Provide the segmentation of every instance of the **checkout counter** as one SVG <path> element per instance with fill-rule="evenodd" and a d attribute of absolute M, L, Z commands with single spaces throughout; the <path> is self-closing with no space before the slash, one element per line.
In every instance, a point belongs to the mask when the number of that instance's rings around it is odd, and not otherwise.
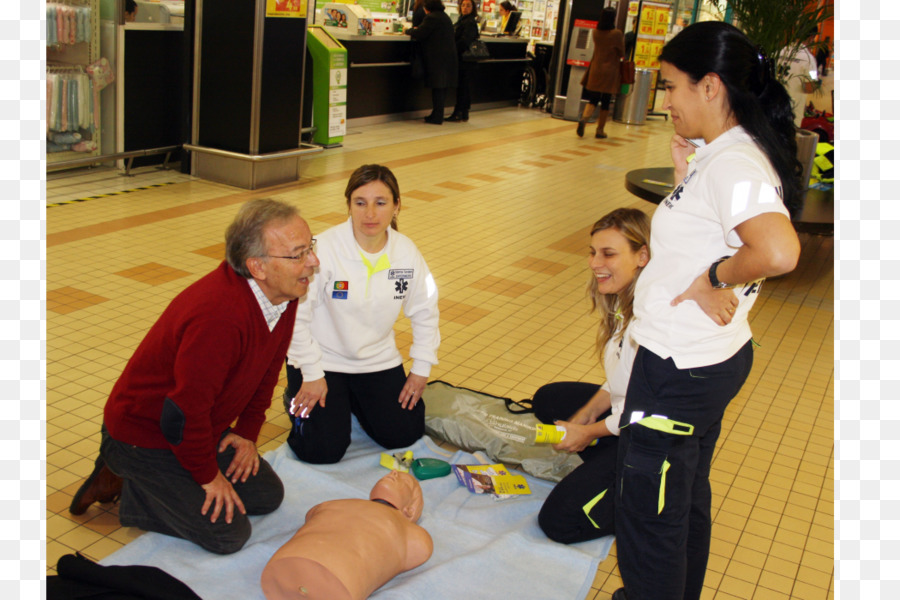
<path fill-rule="evenodd" d="M 431 93 L 422 79 L 414 79 L 411 74 L 411 49 L 413 42 L 398 26 L 381 15 L 373 15 L 358 5 L 327 3 L 316 17 L 316 23 L 321 25 L 346 48 L 348 56 L 347 99 L 347 119 L 366 119 L 361 123 L 372 123 L 410 118 L 418 111 L 431 111 Z M 481 36 L 490 51 L 490 59 L 478 63 L 472 77 L 472 102 L 475 109 L 515 105 L 520 97 L 523 72 L 529 61 L 527 54 L 528 38 Z M 446 105 L 451 108 L 455 101 L 455 90 L 449 90 Z M 328 11 L 343 8 L 344 16 Z"/>

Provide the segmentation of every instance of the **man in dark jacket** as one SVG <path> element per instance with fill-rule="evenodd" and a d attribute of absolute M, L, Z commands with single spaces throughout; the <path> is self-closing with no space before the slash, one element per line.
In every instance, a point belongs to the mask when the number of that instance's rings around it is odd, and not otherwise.
<path fill-rule="evenodd" d="M 407 29 L 406 33 L 421 43 L 425 66 L 425 86 L 432 89 L 432 113 L 423 120 L 427 123 L 441 125 L 444 119 L 444 108 L 447 88 L 456 87 L 458 75 L 457 57 L 453 23 L 445 13 L 441 0 L 425 0 L 424 5 L 426 15 L 420 26 Z"/>

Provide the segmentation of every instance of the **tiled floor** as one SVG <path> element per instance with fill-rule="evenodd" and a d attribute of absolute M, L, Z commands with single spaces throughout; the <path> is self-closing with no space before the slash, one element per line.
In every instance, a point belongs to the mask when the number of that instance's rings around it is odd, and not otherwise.
<path fill-rule="evenodd" d="M 304 160 L 302 181 L 259 191 L 247 191 L 147 168 L 128 179 L 107 170 L 49 175 L 47 209 L 47 565 L 51 574 L 60 555 L 78 550 L 98 560 L 142 534 L 139 530 L 119 527 L 115 505 L 95 505 L 79 518 L 66 511 L 72 495 L 91 468 L 98 446 L 102 408 L 108 392 L 139 341 L 171 298 L 188 284 L 213 268 L 223 255 L 223 233 L 240 203 L 252 197 L 273 196 L 297 204 L 316 233 L 346 218 L 342 194 L 349 173 L 362 163 L 377 162 L 389 165 L 400 179 L 403 201 L 399 227 L 417 242 L 436 278 L 441 294 L 441 360 L 431 377 L 502 396 L 528 397 L 542 384 L 556 380 L 602 381 L 602 371 L 592 352 L 595 324 L 585 299 L 587 228 L 600 215 L 620 206 L 654 209 L 624 190 L 624 175 L 630 168 L 667 165 L 670 123 L 654 118 L 641 127 L 610 123 L 608 140 L 575 137 L 573 124 L 533 110 L 511 108 L 473 113 L 469 122 L 436 127 L 415 122 L 397 122 L 350 129 L 343 145 Z M 796 272 L 766 283 L 751 318 L 755 339 L 761 343 L 750 379 L 728 409 L 713 468 L 713 541 L 704 599 L 833 599 L 833 239 L 802 234 L 803 254 Z M 589 599 L 606 599 L 620 584 L 614 551 L 599 567 Z M 264 453 L 285 440 L 288 421 L 276 400 L 258 445 Z M 412 339 L 407 321 L 395 327 L 404 351 Z"/>

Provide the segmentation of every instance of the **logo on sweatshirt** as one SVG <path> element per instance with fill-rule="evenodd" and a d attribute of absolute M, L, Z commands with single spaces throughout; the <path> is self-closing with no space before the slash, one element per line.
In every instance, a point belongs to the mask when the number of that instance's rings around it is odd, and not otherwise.
<path fill-rule="evenodd" d="M 397 294 L 392 298 L 395 300 L 404 300 L 406 297 L 406 293 L 408 289 L 408 282 L 404 279 L 399 279 L 395 282 L 394 287 Z"/>
<path fill-rule="evenodd" d="M 349 281 L 336 281 L 333 286 L 332 299 L 348 299 Z"/>
<path fill-rule="evenodd" d="M 388 280 L 399 279 L 412 279 L 414 274 L 414 269 L 389 269 Z"/>

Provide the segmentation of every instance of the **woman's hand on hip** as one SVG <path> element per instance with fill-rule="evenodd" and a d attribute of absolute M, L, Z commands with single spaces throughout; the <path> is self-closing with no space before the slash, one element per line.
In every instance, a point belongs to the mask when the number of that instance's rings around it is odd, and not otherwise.
<path fill-rule="evenodd" d="M 709 281 L 707 273 L 701 273 L 684 292 L 672 300 L 671 305 L 676 306 L 686 300 L 694 300 L 704 313 L 708 316 L 718 325 L 723 326 L 731 323 L 738 306 L 738 300 L 732 289 L 719 289 L 713 288 Z"/>
<path fill-rule="evenodd" d="M 412 410 L 421 398 L 424 388 L 427 383 L 427 377 L 422 376 L 410 373 L 398 399 L 399 402 L 404 409 Z"/>

